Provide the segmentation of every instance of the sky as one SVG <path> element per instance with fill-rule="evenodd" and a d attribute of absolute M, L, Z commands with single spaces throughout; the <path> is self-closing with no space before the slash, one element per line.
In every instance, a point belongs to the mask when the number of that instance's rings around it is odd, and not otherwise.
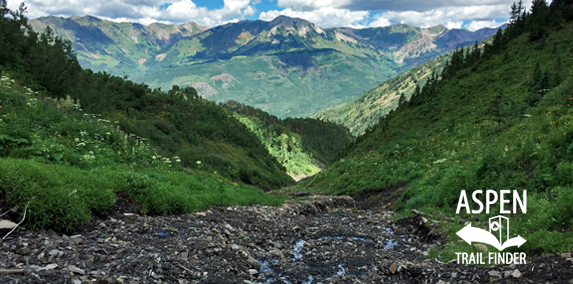
<path fill-rule="evenodd" d="M 136 22 L 146 25 L 156 22 L 175 24 L 193 22 L 209 27 L 242 20 L 259 20 L 270 21 L 280 15 L 305 19 L 323 28 L 340 27 L 364 28 L 369 27 L 381 27 L 399 23 L 425 28 L 441 24 L 449 28 L 464 28 L 472 31 L 486 27 L 497 27 L 507 22 L 511 4 L 517 0 L 403 0 L 399 1 L 391 0 L 98 0 L 25 0 L 24 2 L 28 8 L 28 18 L 34 18 L 50 15 L 67 17 L 75 15 L 79 16 L 90 15 L 109 20 L 127 22 Z M 8 0 L 8 7 L 15 10 L 23 0 Z M 531 6 L 529 1 L 524 1 L 527 7 Z"/>

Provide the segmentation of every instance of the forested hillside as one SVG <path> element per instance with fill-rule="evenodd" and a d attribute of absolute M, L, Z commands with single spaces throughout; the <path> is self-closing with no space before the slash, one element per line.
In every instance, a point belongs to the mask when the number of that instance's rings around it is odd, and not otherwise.
<path fill-rule="evenodd" d="M 0 4 L 0 68 L 2 75 L 0 99 L 0 198 L 10 205 L 19 205 L 18 210 L 23 213 L 24 205 L 29 203 L 32 216 L 28 217 L 33 228 L 50 227 L 67 230 L 89 220 L 90 213 L 101 214 L 114 204 L 115 194 L 124 195 L 133 200 L 142 212 L 163 213 L 189 212 L 215 204 L 249 204 L 255 202 L 280 202 L 280 198 L 267 196 L 250 184 L 266 190 L 292 184 L 293 180 L 285 172 L 284 168 L 268 152 L 256 136 L 223 108 L 199 97 L 192 87 L 181 89 L 175 85 L 169 92 L 153 90 L 144 84 L 137 84 L 119 77 L 82 69 L 78 63 L 69 42 L 49 33 L 39 34 L 32 30 L 24 16 L 25 9 L 10 11 L 3 0 Z"/>
<path fill-rule="evenodd" d="M 511 217 L 512 230 L 528 240 L 520 249 L 557 252 L 570 250 L 573 246 L 573 222 L 572 153 L 573 143 L 573 3 L 569 1 L 553 1 L 549 7 L 544 0 L 535 0 L 530 11 L 526 11 L 520 3 L 512 7 L 511 23 L 504 32 L 498 32 L 491 43 L 478 50 L 458 50 L 446 64 L 440 76 L 434 74 L 423 87 L 360 138 L 347 151 L 347 155 L 313 179 L 312 184 L 320 190 L 335 194 L 370 194 L 392 202 L 391 195 L 400 200 L 395 204 L 397 210 L 416 209 L 431 212 L 439 211 L 453 217 L 461 190 L 471 192 L 478 190 L 524 189 L 528 191 L 527 214 L 516 214 Z M 499 214 L 499 207 L 488 214 L 480 214 L 480 220 Z M 463 223 L 458 223 L 449 230 L 454 232 L 462 228 Z M 462 212 L 459 217 L 469 220 L 474 217 Z M 464 250 L 461 245 L 456 251 Z"/>
<path fill-rule="evenodd" d="M 417 88 L 424 85 L 427 80 L 432 77 L 434 73 L 440 73 L 451 56 L 450 54 L 446 54 L 415 67 L 388 80 L 381 84 L 377 87 L 346 103 L 314 113 L 310 117 L 343 125 L 349 128 L 352 135 L 357 136 L 364 134 L 364 132 L 378 123 L 380 119 L 396 108 L 403 102 L 410 99 L 410 98 Z M 474 49 L 479 48 L 474 45 Z"/>
<path fill-rule="evenodd" d="M 68 18 L 46 17 L 30 20 L 35 31 L 44 31 L 46 27 L 51 27 L 57 35 L 69 40 L 83 67 L 116 75 L 126 75 L 135 82 L 144 82 L 154 88 L 159 87 L 167 91 L 173 85 L 196 88 L 200 96 L 209 100 L 223 103 L 232 100 L 256 107 L 281 118 L 305 116 L 313 112 L 348 101 L 377 85 L 381 81 L 446 52 L 450 51 L 458 45 L 470 45 L 495 33 L 495 29 L 484 29 L 473 32 L 465 30 L 449 30 L 442 26 L 427 28 L 418 28 L 400 24 L 387 27 L 369 28 L 359 30 L 350 28 L 324 29 L 306 20 L 281 16 L 269 22 L 260 20 L 231 23 L 206 29 L 193 23 L 177 26 L 153 24 L 148 26 L 132 23 L 117 23 L 89 16 Z"/>
<path fill-rule="evenodd" d="M 274 157 L 286 168 L 287 172 L 297 180 L 313 175 L 331 164 L 339 152 L 351 142 L 350 134 L 345 127 L 333 123 L 307 118 L 294 118 L 280 119 L 261 110 L 233 101 L 229 101 L 223 106 L 230 111 L 260 139 L 270 153 Z"/>

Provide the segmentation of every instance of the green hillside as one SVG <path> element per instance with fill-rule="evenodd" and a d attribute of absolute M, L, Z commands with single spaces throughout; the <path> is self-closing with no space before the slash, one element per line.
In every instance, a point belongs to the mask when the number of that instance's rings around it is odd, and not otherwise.
<path fill-rule="evenodd" d="M 80 64 L 85 68 L 95 71 L 104 71 L 116 75 L 130 74 L 144 70 L 142 64 L 149 60 L 155 60 L 156 52 L 182 38 L 191 36 L 207 29 L 208 28 L 192 23 L 176 26 L 156 23 L 148 26 L 132 23 L 120 23 L 103 20 L 90 16 L 64 18 L 49 16 L 28 21 L 35 32 L 44 32 L 48 26 L 58 36 L 71 42 Z"/>
<path fill-rule="evenodd" d="M 78 63 L 69 43 L 51 34 L 37 34 L 28 25 L 22 11 L 9 11 L 4 2 L 0 2 L 0 39 L 0 68 L 0 202 L 16 209 L 21 216 L 28 207 L 27 225 L 31 228 L 52 228 L 60 230 L 69 230 L 90 220 L 91 216 L 105 214 L 114 204 L 117 198 L 127 199 L 137 211 L 154 214 L 165 214 L 191 212 L 216 205 L 264 203 L 275 204 L 282 202 L 282 198 L 268 196 L 261 189 L 270 190 L 290 185 L 295 182 L 285 173 L 285 169 L 272 157 L 254 134 L 222 107 L 199 97 L 194 89 L 174 87 L 167 93 L 114 76 L 82 69 Z"/>
<path fill-rule="evenodd" d="M 510 217 L 513 230 L 528 241 L 519 249 L 533 252 L 561 252 L 573 249 L 573 193 L 572 182 L 573 100 L 573 8 L 568 1 L 555 1 L 548 8 L 544 1 L 535 1 L 531 13 L 515 13 L 514 22 L 503 32 L 497 33 L 491 44 L 486 44 L 481 52 L 455 52 L 440 77 L 432 76 L 421 91 L 416 93 L 353 144 L 342 159 L 312 179 L 312 186 L 318 190 L 336 194 L 368 194 L 377 199 L 393 202 L 392 197 L 397 198 L 396 210 L 416 209 L 428 212 L 439 211 L 449 216 L 454 216 L 461 190 L 473 191 L 491 189 L 498 191 L 504 189 L 527 190 L 527 214 L 517 214 Z M 456 255 L 451 252 L 468 250 L 454 241 L 442 255 L 446 262 Z M 479 214 L 480 223 L 500 213 L 497 205 L 490 214 Z M 444 226 L 453 234 L 464 226 L 463 221 Z M 462 212 L 459 217 L 470 220 L 474 217 Z"/>
<path fill-rule="evenodd" d="M 287 173 L 297 181 L 316 174 L 331 164 L 339 152 L 351 142 L 348 130 L 344 127 L 333 123 L 307 118 L 289 118 L 282 120 L 261 110 L 233 101 L 229 101 L 224 105 L 226 109 L 232 112 L 237 119 L 246 125 L 248 129 L 255 133 L 272 156 L 276 158 L 286 169 Z"/>
<path fill-rule="evenodd" d="M 364 134 L 364 132 L 375 125 L 391 111 L 397 108 L 399 104 L 401 95 L 403 100 L 409 100 L 417 87 L 424 85 L 434 72 L 439 73 L 441 72 L 445 64 L 449 60 L 450 55 L 446 54 L 421 65 L 417 66 L 386 81 L 377 87 L 346 103 L 341 104 L 334 107 L 313 113 L 310 117 L 332 122 L 348 127 L 353 135 L 358 136 Z"/>
<path fill-rule="evenodd" d="M 154 88 L 159 87 L 167 91 L 173 85 L 194 87 L 202 97 L 215 102 L 238 101 L 263 110 L 281 118 L 305 116 L 322 109 L 346 102 L 374 87 L 382 81 L 425 61 L 451 50 L 459 45 L 473 44 L 476 40 L 480 41 L 493 34 L 494 30 L 488 29 L 472 32 L 461 30 L 448 30 L 442 27 L 421 29 L 403 25 L 359 30 L 353 29 L 323 29 L 305 20 L 281 16 L 270 22 L 260 21 L 243 21 L 216 27 L 206 30 L 193 24 L 178 26 L 166 26 L 154 25 L 146 27 L 129 23 L 114 23 L 90 17 L 74 17 L 66 19 L 50 17 L 30 21 L 36 30 L 43 30 L 47 25 L 53 28 L 56 34 L 71 40 L 82 66 L 121 76 L 125 75 L 135 82 L 144 82 Z M 160 37 L 154 30 L 160 30 L 168 36 Z"/>

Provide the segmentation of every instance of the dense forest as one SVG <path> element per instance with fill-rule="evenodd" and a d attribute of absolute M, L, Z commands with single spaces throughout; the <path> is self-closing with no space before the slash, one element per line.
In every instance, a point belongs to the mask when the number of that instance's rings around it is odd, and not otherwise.
<path fill-rule="evenodd" d="M 336 158 L 338 153 L 351 142 L 351 137 L 347 128 L 333 123 L 309 118 L 292 118 L 280 119 L 261 110 L 235 101 L 229 101 L 222 105 L 232 113 L 254 133 L 256 134 L 272 156 L 278 160 L 296 180 L 316 174 L 323 168 L 329 166 Z"/>
<path fill-rule="evenodd" d="M 404 212 L 415 209 L 469 219 L 478 216 L 454 215 L 461 189 L 469 193 L 477 190 L 493 189 L 498 190 L 507 189 L 528 190 L 528 213 L 511 215 L 511 222 L 516 233 L 528 240 L 521 249 L 539 252 L 547 251 L 556 252 L 570 250 L 573 245 L 573 210 L 572 166 L 571 161 L 573 133 L 573 68 L 573 1 L 553 1 L 550 6 L 544 0 L 536 0 L 528 12 L 520 2 L 513 5 L 509 27 L 495 35 L 490 43 L 456 50 L 440 74 L 434 73 L 424 86 L 415 90 L 410 100 L 402 100 L 398 108 L 381 119 L 377 125 L 361 136 L 347 148 L 344 157 L 312 180 L 313 188 L 333 194 L 368 194 L 394 204 L 397 211 Z M 448 261 L 455 251 L 463 251 L 469 248 L 454 243 L 441 255 Z M 453 234 L 464 226 L 462 222 L 445 225 L 447 232 Z M 500 213 L 498 209 L 479 216 L 481 222 Z"/>

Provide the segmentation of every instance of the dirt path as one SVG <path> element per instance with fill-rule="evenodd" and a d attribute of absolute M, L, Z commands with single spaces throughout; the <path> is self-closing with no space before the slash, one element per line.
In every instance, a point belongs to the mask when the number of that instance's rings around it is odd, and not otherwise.
<path fill-rule="evenodd" d="M 69 236 L 48 231 L 34 232 L 19 230 L 8 237 L 0 246 L 0 283 L 270 283 L 517 283 L 573 283 L 573 260 L 552 254 L 536 258 L 524 265 L 492 267 L 488 268 L 453 264 L 444 264 L 426 257 L 428 249 L 441 245 L 442 238 L 432 234 L 420 219 L 413 217 L 390 221 L 393 212 L 381 210 L 361 211 L 355 208 L 354 200 L 348 197 L 314 197 L 306 204 L 293 203 L 279 207 L 260 206 L 217 208 L 194 214 L 167 217 L 125 216 L 119 212 L 113 217 L 97 221 Z"/>

